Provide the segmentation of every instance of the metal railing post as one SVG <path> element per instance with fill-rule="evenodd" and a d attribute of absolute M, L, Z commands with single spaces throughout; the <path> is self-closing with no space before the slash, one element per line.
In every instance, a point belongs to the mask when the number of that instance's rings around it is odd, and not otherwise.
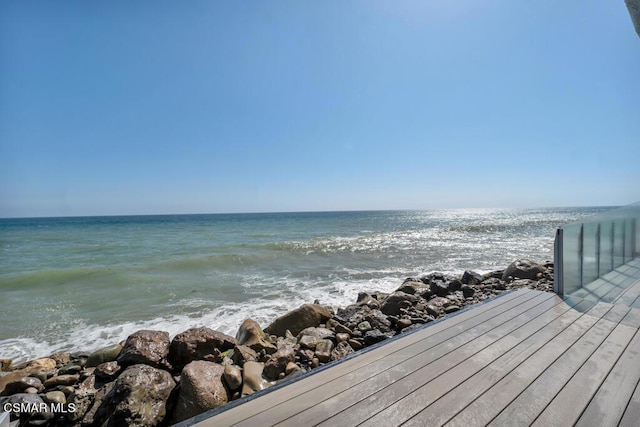
<path fill-rule="evenodd" d="M 563 285 L 563 232 L 562 228 L 557 228 L 554 244 L 554 292 L 558 295 L 562 297 L 564 296 Z"/>

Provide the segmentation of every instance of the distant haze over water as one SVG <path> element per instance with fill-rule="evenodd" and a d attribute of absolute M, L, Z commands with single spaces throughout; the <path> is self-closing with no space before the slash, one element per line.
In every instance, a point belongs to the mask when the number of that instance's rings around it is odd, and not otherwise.
<path fill-rule="evenodd" d="M 172 336 L 191 327 L 206 326 L 234 335 L 243 318 L 252 317 L 265 327 L 276 317 L 302 304 L 316 300 L 337 307 L 353 303 L 359 291 L 394 291 L 404 278 L 434 271 L 461 273 L 467 268 L 482 272 L 503 268 L 518 257 L 541 261 L 552 259 L 555 229 L 564 223 L 611 209 L 600 208 L 495 209 L 239 214 L 0 219 L 0 326 L 0 356 L 20 360 L 44 356 L 59 350 L 91 350 L 122 340 L 137 329 L 168 330 Z"/>

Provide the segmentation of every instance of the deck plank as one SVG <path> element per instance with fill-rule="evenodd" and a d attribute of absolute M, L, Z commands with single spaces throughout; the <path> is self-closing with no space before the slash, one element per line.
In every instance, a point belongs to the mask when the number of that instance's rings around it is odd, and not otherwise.
<path fill-rule="evenodd" d="M 609 372 L 618 360 L 637 331 L 636 329 L 620 324 L 618 324 L 614 330 L 563 388 L 560 392 L 534 422 L 532 426 L 567 425 L 574 425 L 592 398 L 598 390 Z"/>
<path fill-rule="evenodd" d="M 568 311 L 505 354 L 497 358 L 477 373 L 451 390 L 432 404 L 426 407 L 418 414 L 404 425 L 409 426 L 427 424 L 433 426 L 443 425 L 477 398 L 516 369 L 522 366 L 531 357 L 536 356 L 540 358 L 540 350 L 544 348 L 548 355 L 546 360 L 541 360 L 536 364 L 544 367 L 548 366 L 549 359 L 553 360 L 586 332 L 601 316 L 600 312 L 603 308 L 609 310 L 602 305 L 595 307 L 586 313 L 582 313 L 587 307 L 595 304 L 590 301 L 585 301 L 580 306 Z M 510 383 L 506 382 L 498 389 L 509 393 Z"/>
<path fill-rule="evenodd" d="M 634 337 L 595 395 L 578 421 L 577 426 L 586 427 L 596 425 L 601 427 L 608 426 L 617 426 L 623 416 L 628 403 L 640 378 L 640 369 L 637 369 L 640 352 L 640 335 L 637 331 Z"/>
<path fill-rule="evenodd" d="M 450 420 L 448 426 L 485 425 L 491 422 L 497 426 L 513 423 L 513 425 L 529 425 L 548 404 L 569 379 L 606 338 L 629 310 L 628 308 L 613 306 L 590 328 L 571 345 L 556 341 L 553 346 L 546 347 L 524 363 L 516 370 L 508 375 Z M 603 303 L 598 307 L 605 307 Z"/>
<path fill-rule="evenodd" d="M 561 300 L 554 298 L 532 308 L 494 329 L 475 338 L 465 345 L 433 362 L 428 357 L 422 357 L 420 361 L 422 367 L 403 378 L 397 380 L 370 396 L 324 422 L 319 426 L 344 425 L 355 425 L 364 422 L 360 425 L 399 425 L 428 404 L 430 396 L 419 393 L 419 389 L 426 392 L 435 392 L 438 387 L 447 387 L 451 384 L 432 386 L 433 381 L 444 373 L 448 373 L 453 377 L 452 381 L 461 381 L 460 376 L 466 378 L 486 364 L 488 360 L 493 360 L 534 332 L 541 315 L 550 321 L 568 309 Z M 414 393 L 418 393 L 416 399 L 406 398 Z M 366 422 L 375 412 L 384 410 Z M 395 405 L 400 400 L 402 405 Z M 478 360 L 473 360 L 474 355 Z"/>

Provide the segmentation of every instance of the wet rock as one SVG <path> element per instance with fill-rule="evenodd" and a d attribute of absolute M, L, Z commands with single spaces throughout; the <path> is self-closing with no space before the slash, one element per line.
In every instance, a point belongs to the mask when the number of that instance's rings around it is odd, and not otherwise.
<path fill-rule="evenodd" d="M 295 360 L 295 352 L 293 347 L 284 347 L 280 349 L 270 357 L 265 364 L 263 373 L 268 379 L 277 380 L 280 374 L 285 372 L 287 364 Z"/>
<path fill-rule="evenodd" d="M 315 351 L 315 355 L 321 363 L 328 363 L 331 359 L 331 353 L 334 346 L 332 341 L 327 339 L 322 339 L 324 340 L 319 341 L 316 347 Z"/>
<path fill-rule="evenodd" d="M 414 295 L 408 294 L 404 292 L 394 292 L 385 299 L 381 306 L 380 311 L 387 315 L 400 315 L 402 309 L 406 309 L 412 306 L 418 301 L 418 297 Z"/>
<path fill-rule="evenodd" d="M 278 318 L 265 329 L 267 333 L 279 336 L 284 336 L 287 329 L 294 335 L 296 335 L 306 328 L 311 327 L 316 327 L 332 317 L 333 313 L 323 306 L 316 304 L 305 304 L 300 307 Z"/>
<path fill-rule="evenodd" d="M 242 383 L 242 371 L 238 366 L 234 365 L 226 365 L 224 368 L 223 376 L 226 383 L 229 389 L 233 391 L 237 390 L 241 387 Z"/>
<path fill-rule="evenodd" d="M 42 370 L 46 371 L 50 371 L 56 368 L 56 360 L 49 358 L 41 358 L 35 360 L 26 362 L 16 365 L 12 369 L 12 371 L 16 371 L 20 370 L 25 371 L 34 372 Z"/>
<path fill-rule="evenodd" d="M 461 280 L 462 284 L 467 285 L 474 286 L 480 284 L 485 278 L 484 276 L 476 272 L 469 270 L 468 270 L 463 273 Z"/>
<path fill-rule="evenodd" d="M 508 281 L 509 277 L 513 277 L 515 279 L 530 279 L 535 280 L 539 273 L 544 273 L 545 268 L 541 265 L 529 260 L 522 259 L 512 262 L 503 273 L 502 278 L 503 281 Z"/>
<path fill-rule="evenodd" d="M 338 343 L 335 348 L 331 351 L 331 355 L 330 360 L 338 360 L 344 358 L 350 354 L 354 353 L 354 349 L 346 342 L 344 341 Z"/>
<path fill-rule="evenodd" d="M 94 375 L 101 380 L 107 382 L 113 381 L 118 375 L 121 371 L 121 366 L 115 361 L 110 362 L 106 362 L 101 364 L 96 367 L 94 371 Z"/>
<path fill-rule="evenodd" d="M 138 364 L 144 364 L 156 367 L 163 367 L 169 352 L 170 341 L 168 332 L 163 331 L 141 330 L 134 333 L 128 337 L 122 350 L 116 361 L 122 366 L 128 366 Z"/>
<path fill-rule="evenodd" d="M 262 329 L 258 323 L 252 319 L 248 318 L 243 321 L 236 334 L 237 343 L 240 345 L 244 345 L 249 347 L 257 353 L 264 351 L 269 354 L 273 354 L 277 351 L 277 347 L 270 343 L 267 339 Z"/>
<path fill-rule="evenodd" d="M 232 356 L 231 357 L 233 363 L 241 367 L 247 362 L 258 361 L 258 354 L 252 349 L 246 346 L 242 345 L 238 345 L 234 347 Z"/>
<path fill-rule="evenodd" d="M 222 360 L 221 353 L 225 351 L 233 349 L 237 344 L 237 340 L 233 337 L 211 329 L 206 327 L 192 328 L 179 334 L 171 341 L 169 355 L 169 359 L 174 368 L 179 371 L 183 367 L 193 361 L 198 360 L 202 360 L 212 362 L 219 362 Z"/>
<path fill-rule="evenodd" d="M 40 379 L 32 377 L 22 377 L 11 382 L 7 383 L 4 389 L 0 395 L 5 396 L 21 393 L 24 393 L 28 388 L 32 388 L 36 389 L 36 392 L 40 391 L 44 389 L 44 387 Z"/>
<path fill-rule="evenodd" d="M 262 375 L 264 364 L 257 362 L 246 362 L 243 371 L 243 383 L 241 396 L 245 396 L 269 387 L 272 383 L 264 379 Z"/>
<path fill-rule="evenodd" d="M 116 361 L 119 355 L 122 350 L 122 346 L 119 344 L 114 344 L 95 351 L 89 355 L 86 364 L 87 367 L 95 367 L 102 363 Z"/>
<path fill-rule="evenodd" d="M 462 282 L 460 280 L 456 279 L 449 281 L 446 286 L 450 293 L 451 292 L 455 292 L 460 290 L 462 286 Z"/>
<path fill-rule="evenodd" d="M 125 369 L 115 382 L 112 389 L 107 393 L 102 403 L 95 413 L 95 424 L 109 427 L 124 426 L 156 426 L 162 424 L 165 418 L 167 401 L 176 384 L 170 374 L 166 371 L 142 364 L 136 364 Z M 157 349 L 156 354 L 161 353 Z"/>

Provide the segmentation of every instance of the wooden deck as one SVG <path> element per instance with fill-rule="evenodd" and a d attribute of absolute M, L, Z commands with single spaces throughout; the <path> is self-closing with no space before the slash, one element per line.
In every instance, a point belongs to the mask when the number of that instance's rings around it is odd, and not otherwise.
<path fill-rule="evenodd" d="M 239 405 L 230 404 L 228 409 L 202 415 L 190 421 L 200 427 L 236 426 L 376 426 L 506 426 L 566 426 L 570 425 L 599 426 L 638 426 L 640 417 L 640 259 L 636 259 L 584 290 L 563 300 L 554 294 L 530 290 L 512 292 L 382 345 L 285 386 L 263 393 Z"/>

